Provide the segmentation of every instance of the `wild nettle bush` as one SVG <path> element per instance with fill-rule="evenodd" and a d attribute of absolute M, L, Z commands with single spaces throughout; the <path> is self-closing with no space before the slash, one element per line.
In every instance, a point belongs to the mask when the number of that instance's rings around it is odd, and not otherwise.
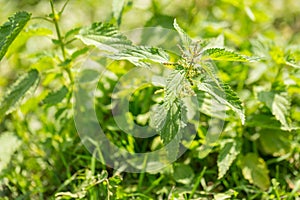
<path fill-rule="evenodd" d="M 197 41 L 192 39 L 174 20 L 173 25 L 181 40 L 180 51 L 182 55 L 176 56 L 159 47 L 136 45 L 110 23 L 98 22 L 86 27 L 77 27 L 65 33 L 61 33 L 59 21 L 68 0 L 59 13 L 55 11 L 53 1 L 50 1 L 52 13 L 43 19 L 54 24 L 57 39 L 51 39 L 55 47 L 47 52 L 35 53 L 34 63 L 6 89 L 0 102 L 1 131 L 6 133 L 1 135 L 0 142 L 16 146 L 8 149 L 8 153 L 2 156 L 3 163 L 0 167 L 3 173 L 2 192 L 13 198 L 21 194 L 29 196 L 39 194 L 39 199 L 56 192 L 56 198 L 88 198 L 99 197 L 126 198 L 126 188 L 118 187 L 122 182 L 120 174 L 108 175 L 104 165 L 96 167 L 96 159 L 74 144 L 80 143 L 74 127 L 72 108 L 74 101 L 74 86 L 77 74 L 75 65 L 94 48 L 105 53 L 106 58 L 118 62 L 111 71 L 118 76 L 134 66 L 150 69 L 153 64 L 159 64 L 173 71 L 165 77 L 167 81 L 163 88 L 152 86 L 145 92 L 151 95 L 159 94 L 161 100 L 151 102 L 154 106 L 145 121 L 158 131 L 163 146 L 174 140 L 178 144 L 167 150 L 170 158 L 176 157 L 180 147 L 181 131 L 187 123 L 181 116 L 183 110 L 193 106 L 181 99 L 185 97 L 196 96 L 199 111 L 204 114 L 195 140 L 184 157 L 189 157 L 197 162 L 209 158 L 210 153 L 218 155 L 215 161 L 218 169 L 213 180 L 233 188 L 241 176 L 263 191 L 280 196 L 279 184 L 286 185 L 277 170 L 268 167 L 274 163 L 285 161 L 293 164 L 293 170 L 299 170 L 299 143 L 298 120 L 299 98 L 299 49 L 289 48 L 285 50 L 263 37 L 250 41 L 254 56 L 245 56 L 224 47 L 224 36 Z M 30 37 L 37 35 L 48 35 L 52 31 L 25 25 L 32 19 L 31 14 L 23 11 L 13 15 L 0 27 L 0 60 L 9 50 L 9 56 L 20 56 L 19 52 Z M 137 151 L 137 146 L 131 142 L 136 140 L 121 133 L 112 121 L 109 108 L 111 89 L 103 88 L 100 82 L 98 89 L 105 95 L 96 103 L 100 110 L 98 115 L 99 121 L 105 121 L 103 129 L 108 132 L 118 145 L 132 151 Z M 173 165 L 171 176 L 177 184 L 192 184 L 191 188 L 183 192 L 174 192 L 174 196 L 191 194 L 189 198 L 205 195 L 196 191 L 208 167 L 206 165 L 201 169 L 193 169 L 193 160 Z M 249 74 L 242 91 L 246 94 L 242 101 L 231 86 L 220 79 L 217 70 L 211 65 L 212 61 L 221 66 L 220 71 L 230 71 L 237 63 L 247 69 Z M 209 117 L 221 117 L 214 115 L 212 101 L 226 106 L 227 116 L 222 137 L 218 138 L 211 138 L 206 132 Z M 16 150 L 30 147 L 32 152 L 37 158 L 25 174 L 17 175 L 18 171 L 11 171 L 5 166 L 10 166 L 10 159 Z M 43 183 L 36 176 L 34 184 L 27 183 L 21 176 L 31 176 L 37 170 L 47 170 L 46 179 Z M 113 0 L 115 23 L 120 26 L 124 2 L 119 4 Z M 73 162 L 76 152 L 91 162 L 91 169 L 81 170 L 87 165 L 82 161 Z M 66 175 L 54 174 L 58 171 L 49 172 L 47 167 L 56 168 L 52 165 L 60 165 L 59 169 L 63 169 Z M 244 194 L 232 190 L 226 194 L 228 198 Z M 28 152 L 15 161 L 26 162 L 25 158 L 31 156 Z M 138 190 L 142 187 L 144 175 L 139 175 Z M 141 91 L 132 101 L 144 101 L 140 97 L 144 95 Z M 289 193 L 289 199 L 297 194 L 296 189 Z M 52 156 L 55 151 L 63 162 L 59 164 L 59 159 Z M 110 86 L 114 85 L 116 81 L 107 77 Z M 207 194 L 214 195 L 221 191 L 211 190 Z M 65 153 L 74 149 L 74 155 Z M 40 133 L 33 141 L 29 139 Z M 151 145 L 147 144 L 145 149 L 149 150 Z M 99 168 L 104 170 L 100 173 L 96 172 Z M 73 167 L 68 166 L 71 160 Z M 294 177 L 288 177 L 292 182 Z M 238 191 L 247 190 L 236 188 Z M 121 62 L 127 66 L 123 68 Z M 37 176 L 42 176 L 42 171 Z M 295 177 L 300 175 L 296 172 Z M 230 181 L 232 175 L 234 180 Z"/>

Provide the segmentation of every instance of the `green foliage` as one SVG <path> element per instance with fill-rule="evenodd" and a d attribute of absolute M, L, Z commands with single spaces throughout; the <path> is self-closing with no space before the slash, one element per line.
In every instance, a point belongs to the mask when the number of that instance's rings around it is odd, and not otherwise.
<path fill-rule="evenodd" d="M 149 2 L 127 0 L 99 1 L 49 1 L 34 1 L 31 7 L 25 1 L 17 2 L 0 0 L 0 19 L 7 22 L 0 27 L 0 61 L 6 53 L 7 58 L 0 63 L 0 199 L 220 199 L 298 199 L 300 184 L 300 145 L 300 95 L 299 4 L 295 1 L 237 1 L 221 0 L 212 2 L 202 1 L 161 1 L 153 0 Z M 90 109 L 97 116 L 92 125 L 100 125 L 105 136 L 116 146 L 133 154 L 161 150 L 166 151 L 167 157 L 158 157 L 157 161 L 177 161 L 165 168 L 151 173 L 128 173 L 115 170 L 106 161 L 121 166 L 126 170 L 132 164 L 130 159 L 123 163 L 114 159 L 110 160 L 102 153 L 110 150 L 105 143 L 96 146 L 98 133 L 92 126 L 82 127 L 94 136 L 88 139 L 92 147 L 89 152 L 83 144 L 84 138 L 75 123 L 72 107 L 88 113 L 82 120 L 90 120 Z M 141 136 L 149 130 L 155 130 L 157 134 L 147 138 L 141 138 L 130 135 L 136 131 L 136 127 L 141 128 Z M 122 81 L 136 66 L 140 72 Z M 81 92 L 85 94 L 80 97 L 84 105 L 76 105 L 77 94 Z M 114 88 L 123 81 L 122 90 L 115 93 Z M 188 142 L 191 136 L 186 133 L 191 130 L 195 132 L 192 142 Z M 85 104 L 93 94 L 92 105 Z M 89 83 L 97 83 L 97 88 L 90 88 Z M 27 71 L 17 79 L 16 73 Z M 126 102 L 128 110 L 120 111 Z M 139 88 L 127 88 L 135 83 Z M 126 101 L 115 104 L 118 98 Z M 16 12 L 25 8 L 29 12 Z M 177 159 L 185 147 L 186 152 Z M 77 81 L 82 85 L 75 88 Z M 46 9 L 52 12 L 44 15 Z M 7 20 L 10 13 L 16 13 Z M 153 84 L 144 81 L 153 80 Z M 82 65 L 87 68 L 79 70 Z"/>
<path fill-rule="evenodd" d="M 0 60 L 1 60 L 7 51 L 9 47 L 18 35 L 22 30 L 26 24 L 30 19 L 31 14 L 30 14 L 26 12 L 17 12 L 16 14 L 9 18 L 9 20 L 0 27 Z"/>

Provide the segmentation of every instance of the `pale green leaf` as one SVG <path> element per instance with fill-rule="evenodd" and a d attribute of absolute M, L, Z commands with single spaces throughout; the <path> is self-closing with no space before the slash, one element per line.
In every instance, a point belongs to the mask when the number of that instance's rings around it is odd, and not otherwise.
<path fill-rule="evenodd" d="M 188 50 L 192 44 L 193 42 L 192 40 L 186 33 L 177 23 L 176 19 L 175 18 L 173 25 L 176 30 L 178 33 L 180 37 L 183 44 L 183 47 L 186 49 L 184 50 Z"/>
<path fill-rule="evenodd" d="M 268 174 L 269 172 L 266 164 L 264 160 L 253 153 L 248 153 L 242 158 L 240 162 L 243 176 L 251 183 L 257 186 L 261 189 L 263 190 L 267 190 L 269 188 L 270 184 L 270 179 Z"/>
<path fill-rule="evenodd" d="M 224 118 L 224 113 L 226 113 L 227 109 L 227 107 L 225 106 L 220 105 L 220 104 L 217 100 L 207 93 L 203 91 L 198 91 L 200 90 L 196 91 L 196 94 L 198 102 L 199 109 L 201 113 L 205 113 L 204 114 L 215 118 L 222 119 Z M 218 105 L 220 106 L 215 106 Z"/>
<path fill-rule="evenodd" d="M 225 144 L 221 145 L 221 150 L 218 156 L 217 164 L 218 166 L 218 179 L 222 178 L 226 173 L 229 169 L 233 162 L 239 154 L 241 149 L 241 142 L 238 140 L 230 140 L 225 142 L 223 143 Z"/>
<path fill-rule="evenodd" d="M 204 50 L 202 53 L 202 60 L 208 60 L 225 61 L 233 61 L 246 62 L 250 60 L 245 56 L 244 56 L 232 51 L 224 49 L 225 48 L 211 48 Z"/>
<path fill-rule="evenodd" d="M 28 92 L 29 93 L 35 90 L 37 85 L 38 85 L 39 79 L 39 74 L 37 70 L 33 69 L 24 75 L 19 78 L 10 88 L 5 94 L 2 98 L 0 102 L 0 113 L 3 114 L 7 114 L 14 110 L 16 108 L 16 104 L 22 100 Z M 0 116 L 0 118 L 2 117 L 4 116 Z"/>
<path fill-rule="evenodd" d="M 107 55 L 107 57 L 108 57 L 115 60 L 127 60 L 133 64 L 137 66 L 144 67 L 150 67 L 149 63 L 153 62 L 160 63 L 168 62 L 169 61 L 169 57 L 167 53 L 166 53 L 161 49 L 152 47 L 138 46 L 130 46 L 128 45 L 123 49 L 119 52 L 111 55 Z"/>
<path fill-rule="evenodd" d="M 179 71 L 176 70 L 172 72 L 171 73 L 167 78 L 165 89 L 165 96 L 164 98 L 166 102 L 174 102 L 182 94 L 184 83 L 185 85 L 185 80 L 184 75 L 179 72 Z"/>
<path fill-rule="evenodd" d="M 50 106 L 60 103 L 66 96 L 68 94 L 68 90 L 66 86 L 64 86 L 59 89 L 59 90 L 52 92 L 47 95 L 43 101 L 43 103 L 48 104 Z"/>
<path fill-rule="evenodd" d="M 290 102 L 289 98 L 288 98 L 286 93 L 280 93 L 273 91 L 268 92 L 262 91 L 264 92 L 259 92 L 257 95 L 259 100 L 264 103 L 270 109 L 272 113 L 276 118 L 276 119 L 280 121 L 283 126 L 283 128 L 290 130 L 290 120 L 289 116 Z"/>
<path fill-rule="evenodd" d="M 9 18 L 9 20 L 0 27 L 0 60 L 2 59 L 11 44 L 22 30 L 26 24 L 30 19 L 31 14 L 30 14 L 26 12 L 17 12 L 16 14 Z"/>
<path fill-rule="evenodd" d="M 109 52 L 113 53 L 117 53 L 127 45 L 131 45 L 132 43 L 131 41 L 127 39 L 127 37 L 121 34 L 113 25 L 105 23 L 93 23 L 90 27 L 86 27 L 81 29 L 79 33 L 76 37 L 80 39 L 81 41 L 87 45 L 93 45 L 97 47 L 98 49 Z"/>
<path fill-rule="evenodd" d="M 123 35 L 113 26 L 109 24 L 98 23 L 94 23 L 91 27 L 81 29 L 79 35 L 76 37 L 80 39 L 87 45 L 95 45 L 98 49 L 106 52 L 105 56 L 115 60 L 127 60 L 137 66 L 149 67 L 151 62 L 162 63 L 169 61 L 169 55 L 161 49 L 152 47 L 140 46 L 134 46 L 131 41 L 127 39 L 127 37 Z"/>

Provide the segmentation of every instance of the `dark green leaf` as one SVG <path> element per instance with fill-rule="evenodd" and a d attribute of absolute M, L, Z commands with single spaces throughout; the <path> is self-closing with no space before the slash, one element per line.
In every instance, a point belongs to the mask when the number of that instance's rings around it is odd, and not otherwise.
<path fill-rule="evenodd" d="M 5 94 L 0 102 L 0 113 L 3 114 L 7 114 L 14 110 L 16 108 L 16 104 L 22 100 L 25 96 L 25 95 L 31 91 L 33 92 L 38 84 L 39 80 L 39 74 L 37 70 L 33 69 L 24 75 L 19 78 L 11 87 Z M 0 116 L 0 117 L 4 117 L 2 116 Z"/>
<path fill-rule="evenodd" d="M 47 95 L 43 101 L 43 103 L 48 104 L 50 106 L 60 103 L 65 97 L 68 93 L 68 91 L 67 87 L 63 86 L 63 87 L 58 90 L 59 91 L 52 92 Z"/>
<path fill-rule="evenodd" d="M 188 184 L 192 183 L 192 181 L 194 177 L 194 172 L 192 168 L 188 165 L 180 164 L 176 164 L 174 167 L 174 175 L 173 175 L 176 182 L 187 185 Z"/>
<path fill-rule="evenodd" d="M 73 60 L 82 55 L 86 53 L 86 52 L 90 49 L 86 47 L 81 49 L 80 49 L 76 51 L 73 53 L 72 53 L 71 57 Z"/>
<path fill-rule="evenodd" d="M 241 160 L 241 167 L 243 175 L 249 182 L 257 186 L 263 190 L 267 190 L 269 188 L 270 184 L 270 179 L 268 173 L 268 169 L 266 164 L 264 160 L 253 153 L 247 153 Z"/>
<path fill-rule="evenodd" d="M 275 156 L 282 156 L 290 152 L 291 148 L 291 142 L 292 138 L 289 139 L 289 134 L 290 133 L 279 130 L 274 130 L 264 129 L 258 132 L 260 133 L 259 141 L 261 145 L 262 150 L 267 154 L 269 154 Z"/>

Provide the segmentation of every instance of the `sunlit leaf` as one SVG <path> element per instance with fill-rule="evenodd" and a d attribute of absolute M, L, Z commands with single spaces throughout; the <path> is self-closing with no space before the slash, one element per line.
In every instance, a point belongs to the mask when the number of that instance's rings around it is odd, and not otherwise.
<path fill-rule="evenodd" d="M 131 41 L 127 39 L 127 37 L 121 34 L 113 25 L 105 23 L 99 23 L 101 22 L 97 23 L 94 23 L 89 27 L 82 28 L 79 33 L 76 37 L 80 39 L 81 41 L 87 45 L 93 45 L 97 47 L 98 49 L 109 52 L 113 53 L 117 53 L 127 45 L 131 45 L 132 43 Z"/>
<path fill-rule="evenodd" d="M 221 147 L 221 151 L 219 152 L 218 161 L 217 159 L 218 171 L 218 179 L 222 178 L 226 173 L 229 169 L 233 162 L 239 154 L 241 149 L 241 141 L 237 140 L 232 140 L 230 141 L 226 141 Z"/>
<path fill-rule="evenodd" d="M 183 44 L 183 47 L 186 49 L 184 50 L 188 50 L 190 47 L 193 41 L 192 40 L 186 33 L 177 23 L 176 19 L 175 18 L 173 25 L 174 27 L 178 33 L 180 37 Z"/>
<path fill-rule="evenodd" d="M 168 54 L 161 49 L 152 47 L 140 46 L 134 46 L 131 41 L 127 39 L 127 37 L 123 35 L 113 26 L 109 24 L 98 23 L 94 23 L 91 27 L 81 29 L 80 33 L 77 37 L 82 40 L 85 44 L 90 45 L 95 45 L 98 49 L 106 52 L 105 56 L 110 58 L 114 60 L 127 60 L 137 66 L 148 67 L 150 66 L 149 63 L 154 62 L 161 63 L 168 62 L 169 58 Z"/>
<path fill-rule="evenodd" d="M 11 44 L 15 39 L 24 27 L 29 20 L 31 15 L 32 14 L 30 14 L 26 12 L 17 12 L 16 14 L 9 18 L 9 21 L 8 21 L 0 27 L 0 60 L 2 59 Z"/>
<path fill-rule="evenodd" d="M 280 121 L 284 128 L 288 129 L 289 131 L 290 127 L 290 120 L 289 116 L 290 102 L 289 97 L 288 99 L 287 94 L 283 93 L 278 93 L 274 91 L 266 92 L 263 91 L 258 93 L 258 99 L 262 102 L 270 109 L 272 113 L 276 118 L 276 119 Z"/>
<path fill-rule="evenodd" d="M 225 48 L 209 48 L 211 49 L 207 49 L 202 52 L 202 59 L 205 60 L 207 59 L 219 61 L 233 61 L 246 62 L 250 60 L 245 56 L 244 56 L 232 51 L 224 49 Z"/>
<path fill-rule="evenodd" d="M 241 120 L 242 124 L 244 124 L 245 118 L 244 110 L 242 104 L 242 103 L 237 95 L 231 88 L 228 84 L 220 83 L 219 86 L 214 82 L 212 81 L 205 81 L 207 82 L 202 82 L 197 85 L 199 90 L 206 92 L 212 96 L 214 98 L 220 103 L 225 105 L 229 107 L 235 112 L 238 114 Z"/>

